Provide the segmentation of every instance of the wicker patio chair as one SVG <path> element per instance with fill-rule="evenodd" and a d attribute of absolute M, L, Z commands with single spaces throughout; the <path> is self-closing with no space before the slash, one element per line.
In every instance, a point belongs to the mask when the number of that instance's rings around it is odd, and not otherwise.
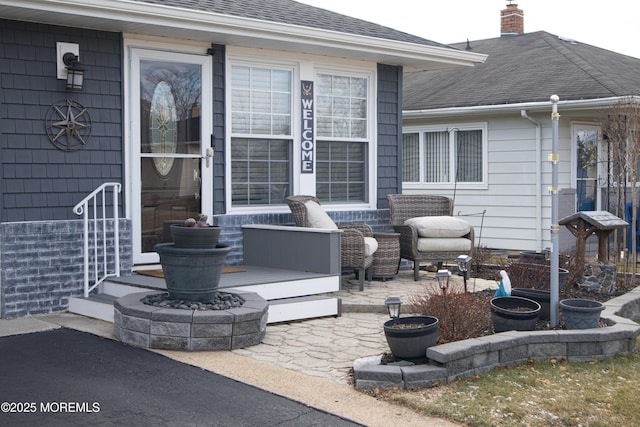
<path fill-rule="evenodd" d="M 336 227 L 344 231 L 341 235 L 341 269 L 352 269 L 357 271 L 359 280 L 359 288 L 362 292 L 364 288 L 365 272 L 367 277 L 367 281 L 371 282 L 373 255 L 374 250 L 367 254 L 365 244 L 365 238 L 370 238 L 375 242 L 371 228 L 366 224 L 341 224 Z M 313 201 L 320 205 L 320 201 L 315 196 L 301 195 L 296 195 L 285 198 L 293 215 L 294 220 L 297 226 L 302 227 L 310 227 L 305 202 L 309 201 Z M 377 249 L 377 242 L 375 246 Z"/>
<path fill-rule="evenodd" d="M 406 224 L 407 220 L 430 216 L 451 217 L 453 213 L 453 203 L 451 199 L 445 196 L 392 194 L 387 196 L 389 203 L 391 224 L 395 231 L 401 234 L 400 239 L 400 257 L 414 262 L 414 281 L 419 279 L 420 262 L 436 262 L 439 268 L 443 261 L 455 260 L 459 255 L 471 255 L 474 243 L 474 228 L 468 224 L 469 232 L 460 237 L 454 238 L 447 237 L 445 241 L 438 237 L 421 237 L 417 227 L 411 224 Z M 437 249 L 420 250 L 419 247 L 424 249 L 430 246 Z"/>

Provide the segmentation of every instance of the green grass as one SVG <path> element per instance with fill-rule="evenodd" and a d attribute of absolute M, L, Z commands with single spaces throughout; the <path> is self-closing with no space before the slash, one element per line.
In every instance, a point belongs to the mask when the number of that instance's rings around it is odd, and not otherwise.
<path fill-rule="evenodd" d="M 640 355 L 636 353 L 628 356 L 621 356 L 611 359 L 586 363 L 570 363 L 562 361 L 531 362 L 514 367 L 497 369 L 488 373 L 435 388 L 410 391 L 390 390 L 381 394 L 386 400 L 409 407 L 426 414 L 444 418 L 471 426 L 632 426 L 640 424 Z"/>

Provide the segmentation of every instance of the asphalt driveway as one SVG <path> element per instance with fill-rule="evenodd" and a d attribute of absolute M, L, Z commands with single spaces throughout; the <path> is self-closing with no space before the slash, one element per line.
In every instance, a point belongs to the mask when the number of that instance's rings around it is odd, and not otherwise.
<path fill-rule="evenodd" d="M 353 426 L 357 424 L 339 417 L 196 367 L 180 363 L 151 351 L 128 346 L 116 341 L 69 329 L 62 329 L 0 338 L 0 425 L 7 426 L 19 425 L 62 426 L 70 425 L 202 426 Z"/>

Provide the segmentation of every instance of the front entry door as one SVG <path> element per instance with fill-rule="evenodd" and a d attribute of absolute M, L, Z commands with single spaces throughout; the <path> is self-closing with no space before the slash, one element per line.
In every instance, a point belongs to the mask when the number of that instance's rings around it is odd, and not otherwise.
<path fill-rule="evenodd" d="M 170 241 L 169 225 L 203 213 L 209 216 L 211 224 L 212 208 L 212 195 L 211 104 L 211 57 L 204 56 L 138 49 L 132 49 L 131 61 L 132 79 L 132 130 L 133 148 L 132 173 L 134 193 L 133 210 L 134 263 L 151 263 L 159 261 L 153 246 L 159 243 Z"/>

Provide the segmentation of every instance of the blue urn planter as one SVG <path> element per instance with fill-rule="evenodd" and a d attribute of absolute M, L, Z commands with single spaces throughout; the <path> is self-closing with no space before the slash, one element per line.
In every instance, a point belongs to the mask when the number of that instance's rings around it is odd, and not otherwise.
<path fill-rule="evenodd" d="M 558 301 L 561 309 L 566 330 L 567 329 L 584 329 L 597 328 L 599 325 L 600 314 L 604 310 L 605 306 L 604 304 L 598 301 L 583 299 L 566 299 Z"/>
<path fill-rule="evenodd" d="M 226 258 L 231 249 L 229 245 L 216 245 L 216 247 L 200 249 L 176 247 L 174 243 L 157 244 L 154 249 L 159 255 L 170 299 L 182 299 L 190 301 L 207 303 L 212 302 L 217 289 Z"/>
<path fill-rule="evenodd" d="M 514 330 L 519 331 L 529 331 L 534 330 L 542 306 L 538 303 L 530 299 L 514 296 L 501 297 L 493 298 L 490 303 L 494 328 L 496 333 Z"/>
<path fill-rule="evenodd" d="M 215 248 L 222 228 L 218 226 L 196 227 L 191 227 L 179 224 L 171 224 L 170 227 L 171 234 L 176 247 L 183 248 L 198 248 L 202 249 L 207 248 Z"/>
<path fill-rule="evenodd" d="M 412 316 L 389 320 L 384 323 L 384 331 L 387 342 L 395 360 L 404 360 L 418 363 L 427 361 L 426 352 L 428 348 L 436 344 L 438 337 L 439 320 L 435 317 L 431 316 Z"/>

